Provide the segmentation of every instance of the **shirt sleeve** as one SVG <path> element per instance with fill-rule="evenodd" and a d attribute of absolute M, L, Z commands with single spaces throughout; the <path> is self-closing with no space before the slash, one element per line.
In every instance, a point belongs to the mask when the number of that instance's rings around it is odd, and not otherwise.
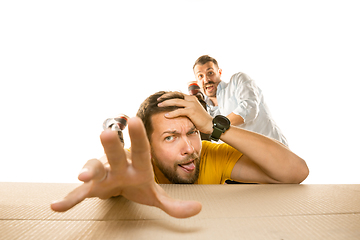
<path fill-rule="evenodd" d="M 202 165 L 200 171 L 198 184 L 223 184 L 226 180 L 231 178 L 231 174 L 233 169 L 235 165 L 242 155 L 242 153 L 225 143 L 219 144 L 209 142 L 205 141 L 202 141 L 202 146 L 201 157 Z"/>
<path fill-rule="evenodd" d="M 225 143 L 221 144 L 218 144 L 220 149 L 219 153 L 220 153 L 219 159 L 223 159 L 220 161 L 222 166 L 218 166 L 220 170 L 221 168 L 225 169 L 223 171 L 221 183 L 224 183 L 226 179 L 231 179 L 231 174 L 233 169 L 235 165 L 243 154 L 234 148 L 229 145 Z"/>
<path fill-rule="evenodd" d="M 237 103 L 237 107 L 233 111 L 234 114 L 239 115 L 243 118 L 245 123 L 250 121 L 256 118 L 259 112 L 260 96 L 259 88 L 257 87 L 255 83 L 250 77 L 243 73 L 238 73 L 233 75 L 230 81 L 231 84 L 234 89 L 234 93 Z"/>

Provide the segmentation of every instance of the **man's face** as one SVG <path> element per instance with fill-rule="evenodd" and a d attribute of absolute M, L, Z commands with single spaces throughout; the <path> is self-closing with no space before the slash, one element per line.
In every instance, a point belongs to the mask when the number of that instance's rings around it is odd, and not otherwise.
<path fill-rule="evenodd" d="M 159 113 L 152 116 L 153 131 L 150 143 L 152 151 L 152 156 L 154 164 L 156 165 L 168 180 L 173 183 L 194 183 L 198 180 L 201 146 L 202 148 L 199 131 L 195 127 L 193 123 L 186 117 L 180 117 L 172 119 L 168 119 L 164 117 L 164 113 Z"/>
<path fill-rule="evenodd" d="M 222 70 L 216 67 L 213 62 L 207 62 L 206 64 L 202 65 L 196 65 L 194 69 L 195 78 L 196 78 L 198 84 L 202 90 L 205 95 L 209 97 L 216 97 L 216 95 L 217 87 L 221 80 L 220 79 L 222 71 Z"/>

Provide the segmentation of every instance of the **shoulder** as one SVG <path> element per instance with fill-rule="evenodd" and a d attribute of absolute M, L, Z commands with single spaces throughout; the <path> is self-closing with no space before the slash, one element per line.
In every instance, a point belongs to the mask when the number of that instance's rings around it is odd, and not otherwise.
<path fill-rule="evenodd" d="M 204 172 L 208 172 L 210 168 L 211 175 L 216 175 L 225 180 L 231 176 L 231 173 L 235 165 L 242 156 L 243 154 L 234 148 L 229 145 L 225 143 L 218 144 L 209 142 L 203 141 L 203 145 L 204 149 L 201 150 L 201 168 Z"/>
<path fill-rule="evenodd" d="M 207 151 L 207 150 L 212 148 L 214 143 L 213 143 L 209 141 L 204 141 L 203 139 L 202 144 L 202 151 L 201 149 L 202 152 Z"/>
<path fill-rule="evenodd" d="M 232 83 L 236 83 L 246 81 L 251 81 L 252 79 L 246 74 L 242 72 L 238 72 L 238 73 L 233 74 L 231 78 L 230 79 L 230 84 Z"/>
<path fill-rule="evenodd" d="M 217 154 L 224 155 L 228 155 L 232 153 L 237 153 L 241 155 L 243 154 L 231 146 L 225 143 L 222 143 L 220 144 L 207 141 L 202 141 L 202 151 L 201 155 L 205 155 L 209 154 L 212 156 L 214 156 L 216 151 Z"/>
<path fill-rule="evenodd" d="M 209 150 L 218 149 L 221 144 L 214 143 L 209 141 L 202 141 L 202 150 Z"/>
<path fill-rule="evenodd" d="M 201 154 L 202 159 L 215 156 L 215 155 L 218 150 L 218 146 L 216 146 L 220 144 L 213 143 L 209 141 L 202 141 L 202 145 Z"/>

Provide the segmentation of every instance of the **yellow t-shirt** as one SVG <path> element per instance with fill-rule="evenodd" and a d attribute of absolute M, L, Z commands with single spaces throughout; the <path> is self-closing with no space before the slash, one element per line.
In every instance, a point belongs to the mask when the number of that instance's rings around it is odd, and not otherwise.
<path fill-rule="evenodd" d="M 212 143 L 207 141 L 202 141 L 202 145 L 200 167 L 199 178 L 196 184 L 223 184 L 226 180 L 231 178 L 231 173 L 235 164 L 243 154 L 234 148 L 225 143 L 221 144 Z"/>

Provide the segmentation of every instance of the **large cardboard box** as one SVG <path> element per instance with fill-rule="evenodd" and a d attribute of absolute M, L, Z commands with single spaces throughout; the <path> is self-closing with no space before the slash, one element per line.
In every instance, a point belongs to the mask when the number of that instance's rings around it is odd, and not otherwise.
<path fill-rule="evenodd" d="M 120 197 L 103 200 L 95 198 L 86 200 L 67 212 L 63 213 L 53 212 L 50 208 L 50 202 L 62 198 L 79 184 L 27 183 L 0 183 L 0 240 L 27 239 L 155 239 L 180 240 L 202 239 L 360 239 L 360 185 L 162 185 L 169 195 L 180 199 L 199 200 L 203 205 L 201 213 L 189 219 L 177 219 L 169 216 L 157 208 L 141 205 Z"/>

